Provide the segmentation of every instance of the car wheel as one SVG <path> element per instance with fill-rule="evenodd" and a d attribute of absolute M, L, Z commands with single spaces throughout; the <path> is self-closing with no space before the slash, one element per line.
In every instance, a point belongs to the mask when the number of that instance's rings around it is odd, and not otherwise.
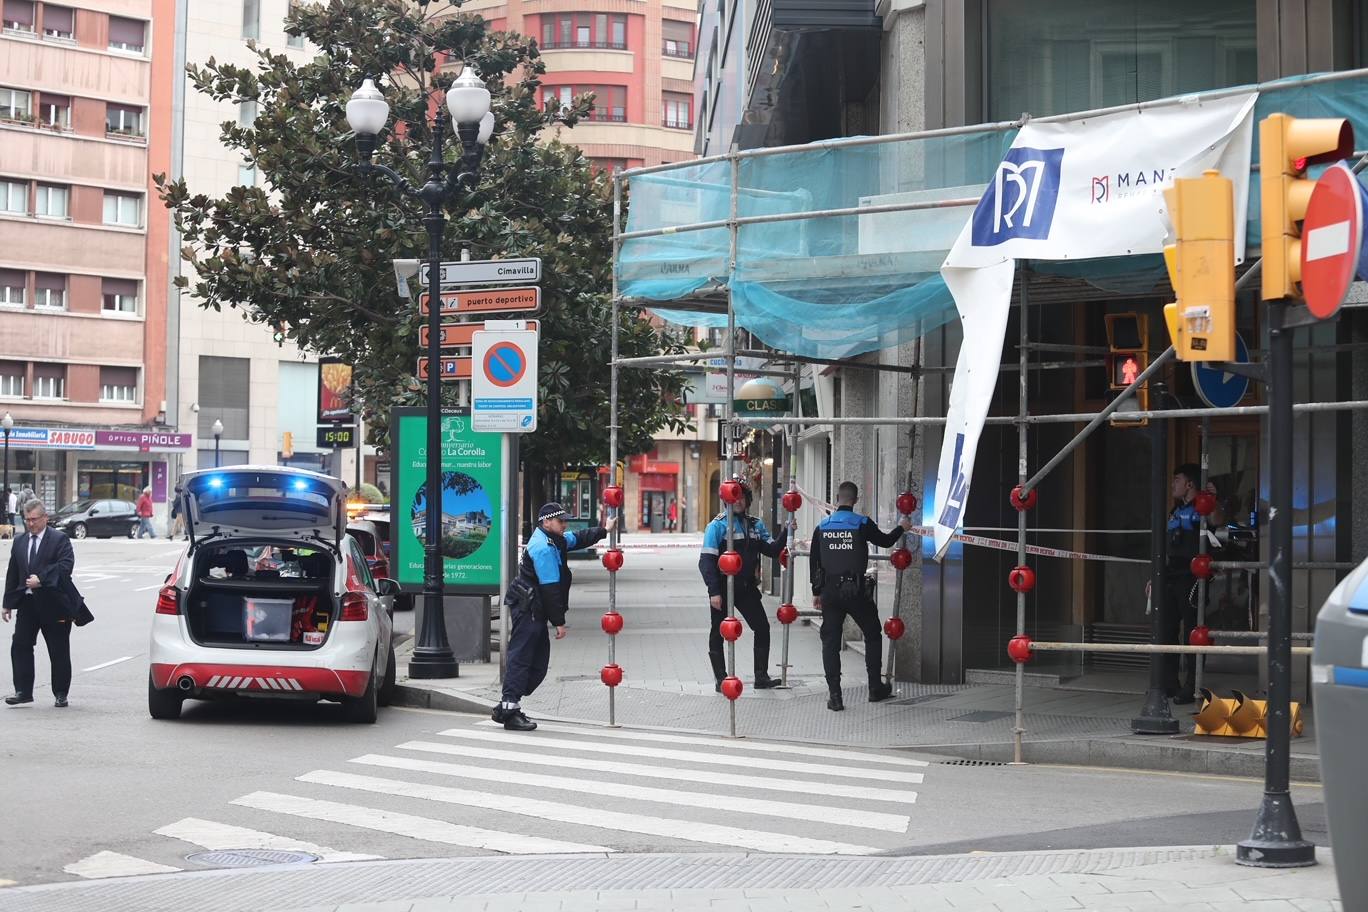
<path fill-rule="evenodd" d="M 88 533 L 87 526 L 83 523 L 77 523 L 73 524 L 70 528 L 70 537 L 74 539 L 85 539 Z"/>
<path fill-rule="evenodd" d="M 343 714 L 348 721 L 363 724 L 374 724 L 378 718 L 378 688 L 376 682 L 376 668 L 373 664 L 365 692 L 360 697 L 350 698 L 345 698 L 343 702 Z"/>
<path fill-rule="evenodd" d="M 184 697 L 181 691 L 174 689 L 158 689 L 149 675 L 148 705 L 151 718 L 159 720 L 174 720 L 180 717 Z"/>
<path fill-rule="evenodd" d="M 392 646 L 389 651 L 387 669 L 378 696 L 378 705 L 383 706 L 389 706 L 393 703 L 397 688 L 397 659 Z"/>
<path fill-rule="evenodd" d="M 135 523 L 131 525 L 128 534 L 129 539 L 135 538 L 140 528 L 140 523 Z"/>

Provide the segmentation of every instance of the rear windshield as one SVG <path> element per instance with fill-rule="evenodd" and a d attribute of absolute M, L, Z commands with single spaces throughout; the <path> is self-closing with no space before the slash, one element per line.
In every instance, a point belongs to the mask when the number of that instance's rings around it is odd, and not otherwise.
<path fill-rule="evenodd" d="M 349 527 L 347 531 L 358 543 L 361 547 L 364 554 L 368 555 L 375 555 L 377 551 L 374 537 L 367 531 L 357 528 Z"/>
<path fill-rule="evenodd" d="M 245 581 L 267 579 L 325 580 L 331 578 L 333 565 L 331 555 L 323 549 L 272 544 L 250 544 L 234 542 L 204 547 L 197 559 L 197 576 L 203 580 L 224 580 Z"/>
<path fill-rule="evenodd" d="M 285 474 L 243 472 L 234 474 L 231 470 L 195 478 L 191 483 L 190 491 L 196 498 L 201 518 L 212 521 L 218 516 L 250 519 L 253 511 L 272 514 L 287 514 L 308 519 L 329 516 L 331 490 L 311 479 Z M 263 526 L 281 525 L 278 517 L 276 522 L 264 521 Z M 248 516 L 241 516 L 245 510 Z"/>

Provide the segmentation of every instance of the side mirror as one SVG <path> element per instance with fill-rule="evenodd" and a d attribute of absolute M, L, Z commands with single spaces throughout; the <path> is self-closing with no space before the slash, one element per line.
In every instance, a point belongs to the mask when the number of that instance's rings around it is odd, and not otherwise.
<path fill-rule="evenodd" d="M 380 578 L 375 581 L 377 594 L 382 597 L 391 597 L 398 596 L 401 592 L 400 586 L 395 580 L 387 578 Z"/>
<path fill-rule="evenodd" d="M 97 508 L 93 508 L 89 510 L 88 515 L 93 516 L 97 515 L 101 512 Z"/>

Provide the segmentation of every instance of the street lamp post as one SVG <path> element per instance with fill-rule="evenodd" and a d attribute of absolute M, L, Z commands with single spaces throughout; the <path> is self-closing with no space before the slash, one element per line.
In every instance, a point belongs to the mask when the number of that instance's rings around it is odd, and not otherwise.
<path fill-rule="evenodd" d="M 424 224 L 428 239 L 427 454 L 425 549 L 422 623 L 409 668 L 410 677 L 423 679 L 455 677 L 459 669 L 447 636 L 443 610 L 443 569 L 440 549 L 442 472 L 441 461 L 441 251 L 446 219 L 444 207 L 474 189 L 485 147 L 493 131 L 494 116 L 490 109 L 491 94 L 473 69 L 467 66 L 446 93 L 446 110 L 439 109 L 434 120 L 426 183 L 417 188 L 395 170 L 372 161 L 378 135 L 388 122 L 389 106 L 371 79 L 366 79 L 345 106 L 347 121 L 355 135 L 359 162 L 356 170 L 365 177 L 379 171 L 406 195 L 426 205 Z M 462 153 L 458 163 L 448 165 L 443 156 L 448 125 L 454 121 Z"/>
<path fill-rule="evenodd" d="M 0 505 L 0 511 L 4 516 L 6 524 L 11 524 L 13 520 L 9 510 L 8 452 L 10 435 L 14 425 L 14 420 L 7 411 L 0 420 L 0 429 L 3 429 L 4 444 L 3 449 L 3 482 L 0 482 L 0 497 L 3 501 Z"/>
<path fill-rule="evenodd" d="M 214 464 L 215 468 L 220 467 L 220 439 L 224 431 L 224 426 L 220 420 L 216 419 L 211 429 L 215 440 L 215 449 Z"/>

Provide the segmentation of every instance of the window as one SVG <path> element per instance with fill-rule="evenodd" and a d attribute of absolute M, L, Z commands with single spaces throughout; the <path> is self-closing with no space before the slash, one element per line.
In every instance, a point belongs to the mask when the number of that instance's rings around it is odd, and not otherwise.
<path fill-rule="evenodd" d="M 542 15 L 542 46 L 546 48 L 581 48 L 626 49 L 626 15 L 579 13 L 560 13 Z"/>
<path fill-rule="evenodd" d="M 104 191 L 103 216 L 104 224 L 134 227 L 140 227 L 141 195 L 119 193 Z"/>
<path fill-rule="evenodd" d="M 44 4 L 43 11 L 43 38 L 61 41 L 72 41 L 74 37 L 74 10 L 70 8 L 48 4 Z"/>
<path fill-rule="evenodd" d="M 146 23 L 143 21 L 114 16 L 109 17 L 109 49 L 129 52 L 141 55 L 145 52 L 146 42 Z"/>
<path fill-rule="evenodd" d="M 40 97 L 38 122 L 43 125 L 60 129 L 71 129 L 71 98 L 43 93 Z"/>
<path fill-rule="evenodd" d="M 65 388 L 66 370 L 65 365 L 43 364 L 34 364 L 33 399 L 65 399 Z"/>
<path fill-rule="evenodd" d="M 302 35 L 287 35 L 287 46 L 291 48 L 303 48 L 305 43 Z M 297 7 L 295 0 L 289 0 L 288 10 L 291 17 L 295 14 Z"/>
<path fill-rule="evenodd" d="M 28 215 L 28 183 L 11 180 L 0 180 L 0 212 L 23 215 Z"/>
<path fill-rule="evenodd" d="M 216 419 L 222 421 L 224 429 L 222 436 L 223 441 L 244 441 L 249 439 L 250 359 L 209 356 L 199 356 L 198 400 L 200 408 L 197 430 L 200 440 L 213 442 L 212 427 Z"/>
<path fill-rule="evenodd" d="M 693 27 L 690 23 L 670 20 L 662 20 L 663 53 L 669 57 L 692 58 L 694 46 L 693 37 Z"/>
<path fill-rule="evenodd" d="M 66 294 L 67 276 L 60 274 L 39 272 L 35 274 L 36 284 L 35 306 L 41 308 L 58 309 L 66 309 Z"/>
<path fill-rule="evenodd" d="M 134 280 L 105 278 L 102 282 L 102 311 L 106 313 L 133 314 L 138 313 L 138 283 Z"/>
<path fill-rule="evenodd" d="M 25 365 L 18 362 L 0 362 L 0 397 L 23 398 L 25 383 Z"/>
<path fill-rule="evenodd" d="M 65 186 L 38 183 L 37 187 L 35 213 L 38 217 L 67 219 L 69 212 L 69 188 Z"/>
<path fill-rule="evenodd" d="M 594 94 L 594 106 L 587 118 L 595 121 L 626 122 L 626 88 L 621 86 L 602 86 L 582 85 L 572 86 L 546 87 L 543 98 L 548 105 L 558 102 L 562 110 L 569 108 L 576 97 L 589 94 Z"/>
<path fill-rule="evenodd" d="M 26 299 L 26 273 L 16 270 L 6 270 L 0 269 L 0 305 L 17 306 L 24 306 Z"/>
<path fill-rule="evenodd" d="M 32 93 L 28 91 L 12 89 L 0 88 L 0 120 L 32 122 Z"/>
<path fill-rule="evenodd" d="M 100 367 L 100 402 L 136 403 L 138 396 L 137 369 L 132 367 Z"/>
<path fill-rule="evenodd" d="M 670 93 L 666 93 L 663 98 L 664 114 L 663 125 L 670 128 L 687 129 L 693 128 L 691 115 L 692 98 L 686 95 Z"/>
<path fill-rule="evenodd" d="M 35 14 L 35 3 L 31 0 L 3 0 L 3 27 L 5 32 L 15 32 L 32 34 L 34 30 Z"/>
<path fill-rule="evenodd" d="M 241 37 L 245 39 L 255 39 L 259 37 L 260 25 L 260 0 L 244 0 L 243 5 Z"/>
<path fill-rule="evenodd" d="M 238 104 L 238 125 L 243 128 L 251 128 L 254 124 L 258 111 L 258 103 L 254 100 L 246 100 Z"/>
<path fill-rule="evenodd" d="M 143 137 L 144 133 L 144 113 L 143 108 L 110 103 L 106 107 L 106 132 L 112 134 Z"/>
<path fill-rule="evenodd" d="M 256 169 L 253 165 L 241 164 L 239 168 L 238 184 L 242 186 L 256 186 Z"/>

